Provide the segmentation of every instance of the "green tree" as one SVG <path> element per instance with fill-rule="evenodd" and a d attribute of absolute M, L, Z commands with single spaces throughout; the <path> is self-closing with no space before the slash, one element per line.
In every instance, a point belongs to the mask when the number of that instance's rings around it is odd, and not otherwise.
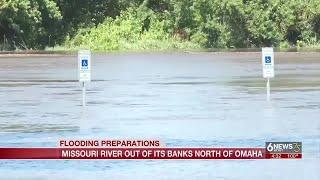
<path fill-rule="evenodd" d="M 55 27 L 61 19 L 62 17 L 57 6 L 55 2 L 50 0 L 4 0 L 0 2 L 0 38 L 2 43 L 7 42 L 7 48 L 12 49 L 20 48 L 25 49 L 32 49 L 43 48 L 49 41 L 49 31 L 52 31 L 53 34 L 55 30 L 49 30 Z"/>

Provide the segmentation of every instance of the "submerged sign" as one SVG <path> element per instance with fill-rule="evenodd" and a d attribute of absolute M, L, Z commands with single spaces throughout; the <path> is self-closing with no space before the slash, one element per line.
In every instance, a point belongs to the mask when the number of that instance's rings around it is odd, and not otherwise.
<path fill-rule="evenodd" d="M 79 81 L 82 82 L 87 82 L 91 81 L 91 54 L 89 50 L 80 50 L 78 53 L 78 57 L 79 75 Z"/>
<path fill-rule="evenodd" d="M 273 78 L 274 76 L 274 55 L 273 48 L 262 48 L 262 57 L 263 73 L 263 77 L 266 78 Z"/>

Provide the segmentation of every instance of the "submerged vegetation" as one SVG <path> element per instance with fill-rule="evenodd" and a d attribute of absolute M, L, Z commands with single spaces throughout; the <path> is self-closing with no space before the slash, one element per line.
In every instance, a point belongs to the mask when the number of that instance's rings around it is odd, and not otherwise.
<path fill-rule="evenodd" d="M 198 0 L 134 0 L 130 1 L 122 0 L 97 1 L 93 0 L 79 2 L 75 0 L 66 1 L 60 0 L 2 0 L 0 4 L 0 49 L 4 50 L 27 49 L 43 49 L 47 47 L 59 46 L 68 49 L 88 48 L 99 51 L 130 50 L 204 49 L 209 48 L 251 48 L 265 46 L 271 46 L 283 48 L 298 47 L 320 48 L 320 0 L 289 0 L 285 1 L 281 0 Z"/>

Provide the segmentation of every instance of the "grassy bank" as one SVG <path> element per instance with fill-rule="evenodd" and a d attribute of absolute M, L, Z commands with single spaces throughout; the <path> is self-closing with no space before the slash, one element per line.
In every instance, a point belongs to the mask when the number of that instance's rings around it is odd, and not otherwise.
<path fill-rule="evenodd" d="M 158 51 L 180 49 L 201 49 L 200 45 L 191 41 L 180 38 L 182 37 L 172 35 L 167 31 L 168 21 L 162 20 L 155 14 L 151 14 L 141 13 L 137 10 L 129 9 L 114 19 L 108 18 L 101 24 L 96 27 L 88 29 L 82 29 L 72 38 L 67 37 L 64 46 L 67 50 L 88 49 L 96 51 L 138 51 L 145 50 Z M 147 23 L 145 19 L 149 20 Z"/>
<path fill-rule="evenodd" d="M 289 0 L 285 1 L 279 0 L 272 0 L 268 1 L 262 0 L 245 1 L 241 0 L 171 0 L 91 1 L 76 3 L 63 1 L 13 0 L 0 3 L 0 50 L 37 50 L 50 49 L 70 51 L 80 49 L 90 49 L 96 51 L 148 51 L 193 50 L 255 48 L 270 46 L 280 48 L 320 48 L 320 5 L 319 0 Z"/>
<path fill-rule="evenodd" d="M 296 14 L 301 13 L 298 7 L 303 8 L 304 4 L 297 1 L 291 1 L 293 9 L 287 9 L 284 4 L 276 0 L 270 5 L 279 5 L 281 8 L 271 13 L 272 7 L 267 7 L 268 12 L 257 11 L 253 11 L 254 6 L 260 6 L 264 8 L 265 3 L 250 3 L 244 6 L 238 1 L 227 3 L 225 9 L 215 9 L 215 7 L 220 1 L 215 2 L 204 7 L 205 3 L 193 2 L 192 11 L 184 12 L 183 5 L 175 11 L 156 12 L 145 6 L 141 6 L 138 8 L 130 8 L 114 18 L 108 18 L 102 23 L 90 28 L 81 28 L 74 37 L 67 36 L 65 42 L 59 47 L 67 50 L 90 49 L 96 51 L 147 51 L 199 50 L 224 49 L 229 50 L 241 48 L 258 48 L 268 46 L 279 48 L 284 50 L 292 48 L 303 51 L 306 49 L 320 49 L 319 33 L 317 28 L 320 28 L 320 14 L 311 7 L 304 14 Z M 209 14 L 202 14 L 207 11 Z M 252 19 L 252 16 L 257 19 Z"/>

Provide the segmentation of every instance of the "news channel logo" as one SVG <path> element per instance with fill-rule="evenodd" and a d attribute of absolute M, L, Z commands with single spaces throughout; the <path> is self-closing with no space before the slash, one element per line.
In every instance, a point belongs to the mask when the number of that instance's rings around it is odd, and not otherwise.
<path fill-rule="evenodd" d="M 268 153 L 295 153 L 299 154 L 302 153 L 302 142 L 266 142 L 265 146 Z"/>

